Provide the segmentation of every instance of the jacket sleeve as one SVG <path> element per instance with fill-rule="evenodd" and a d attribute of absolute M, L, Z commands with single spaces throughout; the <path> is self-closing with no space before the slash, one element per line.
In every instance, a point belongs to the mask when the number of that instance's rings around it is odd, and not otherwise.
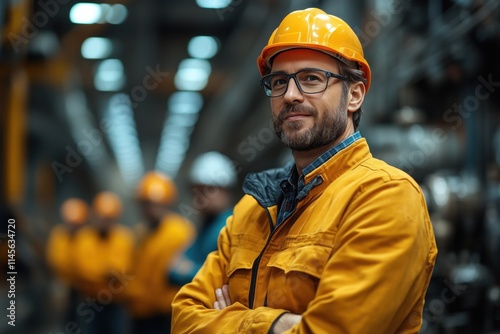
<path fill-rule="evenodd" d="M 298 333 L 365 334 L 418 333 L 422 319 L 422 311 L 425 294 L 432 272 L 437 252 L 434 238 L 424 198 L 415 184 L 405 179 L 386 181 L 381 185 L 362 188 L 347 207 L 342 221 L 337 231 L 333 253 L 326 266 L 319 283 L 315 297 L 308 306 L 300 323 L 285 333 Z"/>
<path fill-rule="evenodd" d="M 172 320 L 172 332 L 177 334 L 186 333 L 243 333 L 247 332 L 258 333 L 267 333 L 273 322 L 278 316 L 287 311 L 265 307 L 259 307 L 255 309 L 250 309 L 237 301 L 223 310 L 216 310 L 212 307 L 215 300 L 215 289 L 222 287 L 222 285 L 227 284 L 226 268 L 228 263 L 231 242 L 228 231 L 230 227 L 231 217 L 229 217 L 227 226 L 222 229 L 218 241 L 218 250 L 209 254 L 204 264 L 191 283 L 184 286 L 176 296 L 172 304 L 173 309 Z"/>

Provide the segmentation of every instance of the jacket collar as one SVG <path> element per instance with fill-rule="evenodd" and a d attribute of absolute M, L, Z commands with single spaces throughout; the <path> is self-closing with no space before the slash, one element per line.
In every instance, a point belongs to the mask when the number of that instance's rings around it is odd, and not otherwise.
<path fill-rule="evenodd" d="M 343 174 L 347 172 L 360 164 L 364 161 L 372 157 L 366 139 L 361 138 L 336 154 L 319 166 L 304 176 L 305 187 L 299 196 L 299 200 L 307 196 L 310 191 L 317 186 L 321 185 L 318 190 L 321 191 Z M 247 194 L 255 198 L 262 207 L 270 207 L 278 203 L 281 193 L 280 183 L 289 176 L 292 168 L 295 168 L 295 164 L 291 162 L 284 167 L 261 172 L 248 174 L 243 183 L 243 191 Z"/>
<path fill-rule="evenodd" d="M 346 148 L 340 151 L 328 160 L 304 176 L 306 185 L 318 175 L 320 174 L 325 184 L 330 184 L 343 174 L 357 166 L 366 160 L 372 157 L 370 150 L 365 138 L 361 138 Z"/>
<path fill-rule="evenodd" d="M 280 183 L 288 177 L 292 168 L 296 168 L 294 162 L 290 162 L 282 168 L 273 169 L 257 173 L 251 173 L 246 176 L 243 185 L 243 191 L 247 194 L 255 198 L 262 207 L 269 207 L 277 204 L 281 193 Z"/>

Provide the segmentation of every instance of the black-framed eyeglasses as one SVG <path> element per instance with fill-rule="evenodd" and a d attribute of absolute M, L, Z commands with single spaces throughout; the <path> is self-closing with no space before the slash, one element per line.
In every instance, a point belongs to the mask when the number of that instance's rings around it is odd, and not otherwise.
<path fill-rule="evenodd" d="M 306 68 L 294 73 L 288 74 L 280 72 L 272 73 L 264 76 L 260 79 L 260 83 L 264 88 L 266 96 L 271 98 L 283 96 L 286 93 L 290 79 L 293 78 L 298 88 L 302 93 L 309 94 L 314 94 L 322 92 L 326 90 L 328 86 L 328 81 L 331 76 L 340 80 L 346 80 L 346 77 L 339 74 L 336 74 L 325 70 L 314 68 Z"/>

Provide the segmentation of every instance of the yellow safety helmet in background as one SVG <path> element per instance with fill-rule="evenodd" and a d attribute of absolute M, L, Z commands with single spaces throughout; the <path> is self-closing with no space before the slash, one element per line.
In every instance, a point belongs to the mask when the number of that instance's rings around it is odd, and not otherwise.
<path fill-rule="evenodd" d="M 121 201 L 117 195 L 113 193 L 108 191 L 104 191 L 97 194 L 94 198 L 92 205 L 94 211 L 98 216 L 108 218 L 116 218 L 120 216 L 122 212 L 122 205 Z"/>
<path fill-rule="evenodd" d="M 177 188 L 173 181 L 166 175 L 162 173 L 158 172 L 148 172 L 143 178 L 140 182 L 137 188 L 137 198 L 141 200 L 151 201 L 153 203 L 169 205 L 177 201 Z"/>
<path fill-rule="evenodd" d="M 368 63 L 364 57 L 362 46 L 356 34 L 346 22 L 336 16 L 330 15 L 320 9 L 314 8 L 303 9 L 292 12 L 286 16 L 272 34 L 267 45 L 262 51 L 257 60 L 258 67 L 261 75 L 265 75 L 270 72 L 272 59 L 279 53 L 290 49 L 305 48 L 321 51 L 341 60 L 345 59 L 356 62 L 364 73 L 366 80 L 366 91 L 368 91 L 371 81 L 371 71 Z"/>
<path fill-rule="evenodd" d="M 80 199 L 76 198 L 69 198 L 64 201 L 61 206 L 60 210 L 60 214 L 63 221 L 69 224 L 76 225 L 84 224 L 88 218 L 88 211 L 89 209 L 87 203 Z"/>

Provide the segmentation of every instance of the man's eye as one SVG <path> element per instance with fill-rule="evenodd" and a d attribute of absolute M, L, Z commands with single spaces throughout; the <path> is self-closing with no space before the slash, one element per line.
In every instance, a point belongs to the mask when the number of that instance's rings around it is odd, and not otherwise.
<path fill-rule="evenodd" d="M 320 81 L 321 79 L 321 78 L 315 75 L 311 74 L 307 75 L 303 78 L 303 81 Z"/>
<path fill-rule="evenodd" d="M 284 85 L 286 84 L 286 80 L 283 78 L 277 78 L 271 81 L 271 87 L 275 87 Z"/>

